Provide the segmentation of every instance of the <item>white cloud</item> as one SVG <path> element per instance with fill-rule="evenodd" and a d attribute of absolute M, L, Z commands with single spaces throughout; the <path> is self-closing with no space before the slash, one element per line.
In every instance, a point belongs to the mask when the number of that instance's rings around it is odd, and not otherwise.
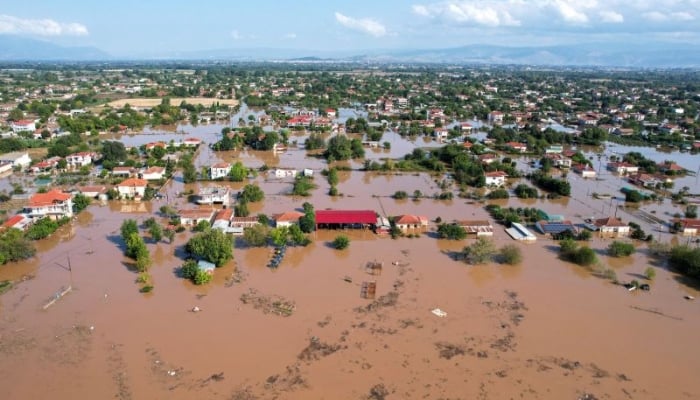
<path fill-rule="evenodd" d="M 676 20 L 685 21 L 690 21 L 695 19 L 695 18 L 691 13 L 684 11 L 682 12 L 675 12 L 670 14 L 671 17 Z"/>
<path fill-rule="evenodd" d="M 603 22 L 612 23 L 620 23 L 624 22 L 624 18 L 622 14 L 612 11 L 600 11 L 599 14 L 600 17 Z"/>
<path fill-rule="evenodd" d="M 231 33 L 231 37 L 235 40 L 239 40 L 243 39 L 243 38 L 239 32 L 238 30 L 232 30 Z"/>
<path fill-rule="evenodd" d="M 369 18 L 361 18 L 359 19 L 346 16 L 338 12 L 335 12 L 335 17 L 336 21 L 347 28 L 368 34 L 377 37 L 385 36 L 387 33 L 386 27 L 377 21 Z"/>
<path fill-rule="evenodd" d="M 412 8 L 413 12 L 418 15 L 422 16 L 427 17 L 431 16 L 430 12 L 425 5 L 413 5 Z"/>
<path fill-rule="evenodd" d="M 293 33 L 288 33 L 284 35 L 284 38 L 287 39 L 295 39 L 297 38 L 297 34 L 292 32 Z"/>
<path fill-rule="evenodd" d="M 516 26 L 520 25 L 520 21 L 513 17 L 509 11 L 506 3 L 502 2 L 492 2 L 488 3 L 484 2 L 454 1 L 446 1 L 448 2 L 437 3 L 429 5 L 415 5 L 411 7 L 415 14 L 426 17 L 439 17 L 451 21 L 459 23 L 472 23 L 484 26 L 492 27 L 505 26 Z"/>
<path fill-rule="evenodd" d="M 59 36 L 63 35 L 78 36 L 85 36 L 89 34 L 87 27 L 85 25 L 77 23 L 63 23 L 50 19 L 24 19 L 7 15 L 0 15 L 0 33 L 7 34 L 24 34 L 44 36 Z"/>
<path fill-rule="evenodd" d="M 579 2 L 567 0 L 554 0 L 551 4 L 565 21 L 576 24 L 584 24 L 588 22 L 588 16 L 583 12 L 577 9 L 576 5 L 584 7 L 591 7 L 595 5 L 593 4 L 586 5 L 580 4 L 576 4 Z"/>
<path fill-rule="evenodd" d="M 650 11 L 652 12 L 647 12 L 642 14 L 645 18 L 651 21 L 658 22 L 660 22 L 668 20 L 668 16 L 666 14 L 656 11 Z"/>

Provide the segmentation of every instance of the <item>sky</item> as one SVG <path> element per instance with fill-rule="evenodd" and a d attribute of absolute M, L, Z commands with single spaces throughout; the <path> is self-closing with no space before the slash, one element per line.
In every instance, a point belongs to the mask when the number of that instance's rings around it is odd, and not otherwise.
<path fill-rule="evenodd" d="M 700 46 L 700 0 L 421 0 L 413 1 L 391 0 L 318 1 L 304 0 L 257 0 L 244 2 L 235 0 L 164 1 L 160 0 L 26 0 L 5 2 L 0 8 L 0 34 L 24 36 L 69 46 L 94 46 L 114 56 L 145 56 L 202 50 L 246 48 L 271 48 L 328 51 L 356 51 L 376 49 L 425 49 L 454 47 L 477 44 L 520 46 L 573 45 L 579 43 L 600 43 L 660 45 L 671 42 Z"/>

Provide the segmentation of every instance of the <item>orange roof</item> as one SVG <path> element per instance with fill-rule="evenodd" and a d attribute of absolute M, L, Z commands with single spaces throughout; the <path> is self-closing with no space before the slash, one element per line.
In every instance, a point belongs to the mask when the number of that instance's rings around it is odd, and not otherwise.
<path fill-rule="evenodd" d="M 233 216 L 233 209 L 228 208 L 230 209 L 223 209 L 218 212 L 215 217 L 215 220 L 230 220 Z"/>
<path fill-rule="evenodd" d="M 133 186 L 136 187 L 144 187 L 148 185 L 148 181 L 142 179 L 132 178 L 128 178 L 116 186 L 121 187 Z"/>
<path fill-rule="evenodd" d="M 413 215 L 402 215 L 395 220 L 395 223 L 399 225 L 414 224 L 414 225 L 421 224 L 421 218 L 417 216 Z"/>
<path fill-rule="evenodd" d="M 178 213 L 180 217 L 188 218 L 192 219 L 199 218 L 211 218 L 215 211 L 213 208 L 204 208 L 202 209 L 184 209 L 179 211 Z"/>
<path fill-rule="evenodd" d="M 627 224 L 623 223 L 621 219 L 613 217 L 610 217 L 606 218 L 598 219 L 594 221 L 594 225 L 598 226 L 599 227 L 605 226 L 612 227 L 616 227 L 627 226 Z"/>
<path fill-rule="evenodd" d="M 38 207 L 51 205 L 58 202 L 64 202 L 70 199 L 71 195 L 57 190 L 53 190 L 45 193 L 37 193 L 32 196 L 29 201 L 30 206 L 34 207 Z"/>
<path fill-rule="evenodd" d="M 295 211 L 292 211 L 283 213 L 274 216 L 275 221 L 280 222 L 289 222 L 298 221 L 303 215 L 304 217 L 304 213 L 299 212 Z"/>
<path fill-rule="evenodd" d="M 22 215 L 14 215 L 14 216 L 10 218 L 6 221 L 3 223 L 3 227 L 8 228 L 14 227 L 17 223 L 21 222 L 24 218 Z"/>
<path fill-rule="evenodd" d="M 494 171 L 492 172 L 487 172 L 483 175 L 486 177 L 506 177 L 508 176 L 507 173 L 506 173 L 502 171 Z"/>

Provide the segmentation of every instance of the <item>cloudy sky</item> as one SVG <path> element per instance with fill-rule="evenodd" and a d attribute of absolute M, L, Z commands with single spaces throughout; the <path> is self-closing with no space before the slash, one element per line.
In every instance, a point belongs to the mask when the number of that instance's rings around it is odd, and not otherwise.
<path fill-rule="evenodd" d="M 288 48 L 312 50 L 339 50 L 440 48 L 474 44 L 490 44 L 514 46 L 530 46 L 600 42 L 619 44 L 642 43 L 646 45 L 661 45 L 670 41 L 700 46 L 700 0 L 449 0 L 445 1 L 357 0 L 352 1 L 270 0 L 243 1 L 227 0 L 174 1 L 154 0 L 70 0 L 7 1 L 0 9 L 0 34 L 27 36 L 66 45 L 92 45 L 117 56 L 145 55 L 154 53 L 231 48 Z"/>

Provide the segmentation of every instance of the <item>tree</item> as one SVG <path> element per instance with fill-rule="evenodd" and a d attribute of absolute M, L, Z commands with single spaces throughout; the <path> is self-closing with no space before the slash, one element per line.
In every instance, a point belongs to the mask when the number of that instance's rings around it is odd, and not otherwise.
<path fill-rule="evenodd" d="M 698 212 L 697 214 L 698 206 L 696 205 L 688 205 L 686 208 L 685 213 L 685 217 L 689 219 L 694 219 L 698 217 Z"/>
<path fill-rule="evenodd" d="M 90 198 L 84 195 L 79 193 L 73 197 L 73 212 L 75 213 L 79 213 L 89 206 L 91 202 Z"/>
<path fill-rule="evenodd" d="M 613 257 L 622 257 L 631 255 L 634 252 L 635 248 L 633 244 L 618 241 L 614 241 L 608 246 L 607 250 L 608 254 Z"/>
<path fill-rule="evenodd" d="M 437 231 L 438 237 L 444 239 L 457 240 L 461 240 L 467 237 L 467 232 L 460 226 L 455 224 L 447 223 L 439 223 Z"/>
<path fill-rule="evenodd" d="M 193 281 L 199 269 L 197 263 L 194 259 L 188 259 L 183 264 L 180 269 L 180 274 L 183 278 L 192 280 Z"/>
<path fill-rule="evenodd" d="M 243 236 L 243 240 L 248 246 L 255 247 L 261 247 L 267 245 L 269 227 L 259 224 L 244 229 Z"/>
<path fill-rule="evenodd" d="M 401 199 L 405 199 L 409 196 L 408 195 L 405 191 L 396 191 L 393 195 L 392 197 L 395 199 L 399 200 Z"/>
<path fill-rule="evenodd" d="M 463 259 L 468 263 L 474 265 L 479 264 L 483 264 L 491 260 L 496 253 L 496 249 L 492 241 L 483 237 L 479 237 L 474 243 L 463 248 L 462 255 Z"/>
<path fill-rule="evenodd" d="M 23 119 L 24 118 L 24 114 L 22 110 L 18 108 L 13 108 L 10 112 L 7 118 L 10 121 L 18 121 Z"/>
<path fill-rule="evenodd" d="M 302 232 L 307 233 L 314 231 L 316 226 L 315 217 L 315 211 L 313 205 L 305 201 L 302 206 L 304 211 L 304 215 L 299 220 L 299 226 Z"/>
<path fill-rule="evenodd" d="M 209 221 L 205 220 L 200 220 L 194 228 L 194 231 L 199 232 L 204 232 L 210 229 L 211 227 L 211 225 Z"/>
<path fill-rule="evenodd" d="M 168 240 L 168 242 L 172 244 L 174 240 L 175 236 L 175 231 L 171 229 L 165 229 L 163 233 L 163 234 Z"/>
<path fill-rule="evenodd" d="M 117 163 L 126 160 L 128 156 L 124 145 L 122 142 L 114 141 L 105 141 L 102 146 L 102 160 Z"/>
<path fill-rule="evenodd" d="M 302 231 L 300 227 L 296 224 L 292 224 L 289 228 L 289 236 L 293 244 L 297 245 L 304 246 L 308 245 L 311 241 Z"/>
<path fill-rule="evenodd" d="M 234 182 L 240 182 L 244 181 L 248 174 L 248 169 L 238 160 L 231 168 L 229 175 L 229 179 Z"/>
<path fill-rule="evenodd" d="M 252 184 L 248 184 L 244 186 L 242 191 L 238 194 L 238 198 L 242 201 L 249 202 L 255 202 L 260 201 L 264 199 L 264 193 L 260 187 L 256 185 Z"/>
<path fill-rule="evenodd" d="M 578 250 L 572 257 L 572 261 L 580 265 L 584 266 L 588 266 L 597 263 L 597 257 L 595 251 L 590 248 L 586 246 L 581 246 Z"/>
<path fill-rule="evenodd" d="M 275 246 L 282 246 L 286 245 L 288 240 L 289 234 L 289 229 L 284 226 L 280 227 L 274 228 L 269 231 L 269 237 L 272 242 Z"/>
<path fill-rule="evenodd" d="M 347 248 L 350 244 L 350 240 L 347 236 L 343 235 L 338 235 L 331 243 L 332 247 L 333 247 L 338 250 L 342 250 Z"/>
<path fill-rule="evenodd" d="M 329 169 L 327 179 L 330 186 L 336 186 L 339 182 L 339 180 L 337 168 L 334 167 Z"/>
<path fill-rule="evenodd" d="M 525 199 L 530 198 L 538 198 L 538 193 L 536 189 L 532 187 L 525 184 L 520 184 L 515 187 L 514 191 L 517 197 Z"/>
<path fill-rule="evenodd" d="M 628 202 L 637 203 L 643 200 L 644 200 L 644 196 L 639 192 L 635 190 L 630 190 L 625 193 L 625 201 Z"/>
<path fill-rule="evenodd" d="M 148 254 L 148 250 L 142 237 L 140 237 L 138 233 L 131 233 L 126 239 L 126 244 L 125 255 L 134 259 L 138 259 L 139 255 Z"/>
<path fill-rule="evenodd" d="M 297 176 L 293 185 L 292 194 L 296 196 L 302 196 L 306 197 L 310 196 L 310 190 L 316 189 L 316 185 L 313 182 L 313 178 L 308 176 Z"/>
<path fill-rule="evenodd" d="M 149 233 L 151 237 L 151 239 L 155 241 L 156 242 L 158 242 L 162 239 L 163 235 L 163 230 L 160 224 L 154 224 L 153 225 L 149 227 Z"/>
<path fill-rule="evenodd" d="M 124 241 L 134 233 L 138 233 L 138 226 L 136 220 L 131 219 L 127 219 L 122 222 L 121 229 L 120 227 L 121 236 Z"/>
<path fill-rule="evenodd" d="M 248 217 L 250 213 L 246 201 L 239 201 L 234 207 L 235 215 L 242 217 Z"/>
<path fill-rule="evenodd" d="M 505 264 L 512 265 L 519 264 L 522 260 L 522 254 L 521 250 L 518 246 L 510 244 L 511 245 L 506 245 L 502 247 L 499 251 L 499 261 Z"/>
<path fill-rule="evenodd" d="M 220 267 L 233 258 L 233 244 L 230 238 L 219 229 L 212 229 L 195 235 L 189 240 L 185 247 L 187 251 L 195 257 L 204 259 Z"/>
<path fill-rule="evenodd" d="M 27 230 L 25 235 L 29 239 L 34 240 L 38 240 L 43 239 L 49 236 L 57 230 L 59 226 L 58 222 L 57 222 L 50 218 L 44 217 L 30 226 Z"/>
<path fill-rule="evenodd" d="M 0 264 L 4 264 L 8 262 L 13 262 L 18 261 L 32 257 L 36 252 L 36 250 L 31 242 L 26 238 L 21 230 L 15 228 L 11 228 L 0 235 Z"/>
<path fill-rule="evenodd" d="M 673 247 L 670 252 L 669 261 L 672 266 L 680 272 L 688 276 L 697 278 L 700 277 L 700 248 L 696 247 L 692 248 L 686 245 L 682 245 Z"/>

